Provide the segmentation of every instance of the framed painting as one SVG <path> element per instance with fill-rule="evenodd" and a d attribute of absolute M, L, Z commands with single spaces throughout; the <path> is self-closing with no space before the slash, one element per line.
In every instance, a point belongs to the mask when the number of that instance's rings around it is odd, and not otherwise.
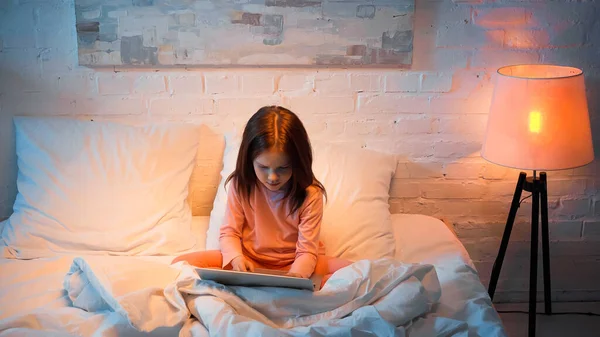
<path fill-rule="evenodd" d="M 76 24 L 79 64 L 91 67 L 167 67 L 296 66 L 389 66 L 409 68 L 412 62 L 414 0 L 168 0 L 75 0 Z"/>

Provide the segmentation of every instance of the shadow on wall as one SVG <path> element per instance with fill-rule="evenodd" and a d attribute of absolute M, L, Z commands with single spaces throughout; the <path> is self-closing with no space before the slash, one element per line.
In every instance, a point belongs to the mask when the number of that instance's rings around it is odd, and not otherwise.
<path fill-rule="evenodd" d="M 51 48 L 25 48 L 13 47 L 9 48 L 5 46 L 0 52 L 0 218 L 10 216 L 17 192 L 16 180 L 17 176 L 17 162 L 15 150 L 15 134 L 13 116 L 40 115 L 63 116 L 72 114 L 75 102 L 72 98 L 59 95 L 58 84 L 58 78 L 51 69 L 44 73 L 44 67 L 49 63 L 54 64 L 59 60 L 57 54 L 50 52 Z M 59 59 L 67 64 L 71 59 Z M 33 30 L 33 26 L 26 28 Z M 1 13 L 8 16 L 12 14 Z"/>
<path fill-rule="evenodd" d="M 31 114 L 31 112 L 19 111 L 19 104 L 26 105 L 26 97 L 18 97 L 23 95 L 18 91 L 29 88 L 34 88 L 38 91 L 44 90 L 35 87 L 37 84 L 29 78 L 15 71 L 20 68 L 15 65 L 8 62 L 1 62 L 0 67 L 0 175 L 0 219 L 9 217 L 12 213 L 12 208 L 15 201 L 17 189 L 16 183 L 17 177 L 17 163 L 15 147 L 15 132 L 13 120 L 13 116 Z"/>
<path fill-rule="evenodd" d="M 598 94 L 600 91 L 600 68 L 595 68 L 586 73 L 584 69 L 584 74 L 587 94 L 588 106 L 593 140 L 594 146 L 595 158 L 596 162 L 600 160 L 600 98 Z"/>
<path fill-rule="evenodd" d="M 2 93 L 0 97 L 0 171 L 2 175 L 2 179 L 0 185 L 0 219 L 8 217 L 12 212 L 12 206 L 14 203 L 16 195 L 16 184 L 17 172 L 14 135 L 14 126 L 12 120 L 12 114 L 7 109 L 2 106 L 2 102 L 6 99 L 6 94 Z"/>

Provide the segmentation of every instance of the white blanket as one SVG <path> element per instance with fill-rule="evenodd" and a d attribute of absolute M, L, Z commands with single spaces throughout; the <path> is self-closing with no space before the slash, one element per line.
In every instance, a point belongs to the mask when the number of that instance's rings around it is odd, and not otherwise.
<path fill-rule="evenodd" d="M 437 336 L 467 336 L 467 327 L 464 322 L 433 316 L 412 323 L 415 318 L 425 316 L 439 300 L 441 293 L 436 271 L 432 265 L 407 264 L 391 259 L 357 262 L 335 273 L 319 292 L 278 288 L 227 287 L 210 281 L 202 281 L 188 264 L 171 265 L 122 257 L 111 262 L 104 258 L 75 258 L 65 279 L 64 286 L 74 306 L 90 312 L 114 312 L 126 317 L 127 321 L 139 331 L 150 332 L 160 328 L 181 326 L 179 336 L 346 336 L 350 330 L 352 336 L 425 336 L 433 333 Z"/>

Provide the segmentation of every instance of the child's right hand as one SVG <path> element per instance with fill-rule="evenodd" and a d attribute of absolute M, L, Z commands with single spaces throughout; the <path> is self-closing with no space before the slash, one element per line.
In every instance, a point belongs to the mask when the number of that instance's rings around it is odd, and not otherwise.
<path fill-rule="evenodd" d="M 237 271 L 248 271 L 252 272 L 254 271 L 254 267 L 252 263 L 243 256 L 239 256 L 235 258 L 231 261 L 232 270 Z"/>

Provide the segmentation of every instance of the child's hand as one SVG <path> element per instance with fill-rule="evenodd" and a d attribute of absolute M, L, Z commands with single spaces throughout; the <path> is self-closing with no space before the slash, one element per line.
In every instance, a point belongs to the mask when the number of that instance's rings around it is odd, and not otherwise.
<path fill-rule="evenodd" d="M 235 258 L 231 261 L 232 270 L 237 271 L 248 271 L 252 272 L 254 271 L 254 267 L 252 263 L 243 256 L 239 256 Z"/>
<path fill-rule="evenodd" d="M 286 276 L 292 277 L 303 278 L 300 274 L 291 272 L 287 272 L 289 273 L 286 273 Z"/>

